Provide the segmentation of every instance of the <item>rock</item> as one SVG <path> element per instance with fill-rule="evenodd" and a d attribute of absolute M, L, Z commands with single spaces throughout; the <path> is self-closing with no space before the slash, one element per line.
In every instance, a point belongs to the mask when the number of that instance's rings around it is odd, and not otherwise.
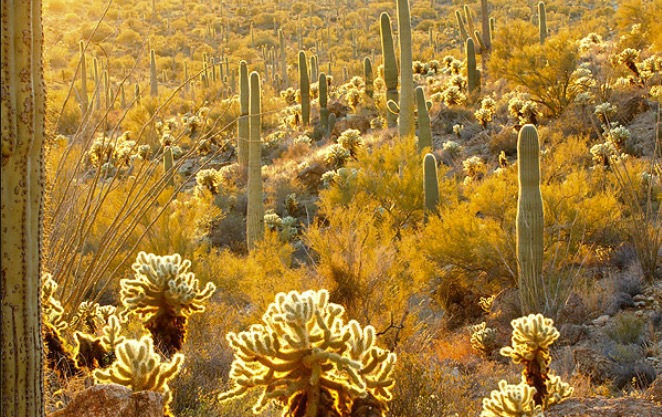
<path fill-rule="evenodd" d="M 662 403 L 662 377 L 658 376 L 655 380 L 647 389 L 644 394 L 644 396 L 658 403 Z"/>
<path fill-rule="evenodd" d="M 319 163 L 313 163 L 302 170 L 297 176 L 303 185 L 312 190 L 316 190 L 320 183 L 322 175 L 329 170 L 325 166 Z"/>
<path fill-rule="evenodd" d="M 576 293 L 571 293 L 566 302 L 563 306 L 559 313 L 557 322 L 561 324 L 563 323 L 578 324 L 582 324 L 586 322 L 589 316 L 589 312 L 581 297 Z"/>
<path fill-rule="evenodd" d="M 559 345 L 563 346 L 572 345 L 579 343 L 582 338 L 586 335 L 586 328 L 582 325 L 566 323 L 560 326 L 559 333 L 560 331 L 560 337 L 558 341 Z"/>
<path fill-rule="evenodd" d="M 545 417 L 622 417 L 626 416 L 633 417 L 659 417 L 662 413 L 662 406 L 656 404 L 652 401 L 647 399 L 631 397 L 613 398 L 608 398 L 598 397 L 596 398 L 571 398 L 564 401 L 559 404 L 549 407 L 545 412 Z"/>
<path fill-rule="evenodd" d="M 589 348 L 583 347 L 579 347 L 573 350 L 573 356 L 575 364 L 575 370 L 581 374 L 584 375 L 590 376 L 593 384 L 603 384 L 612 379 L 613 377 L 611 370 L 613 367 L 613 362 L 609 360 L 606 356 Z"/>
<path fill-rule="evenodd" d="M 614 376 L 613 383 L 617 389 L 621 389 L 625 387 L 629 384 L 633 384 L 637 388 L 644 389 L 651 385 L 656 378 L 656 371 L 652 365 L 644 361 L 638 361 L 634 363 L 624 364 L 618 364 L 613 367 L 613 372 Z"/>
<path fill-rule="evenodd" d="M 602 326 L 606 325 L 609 321 L 610 320 L 610 316 L 608 315 L 603 315 L 597 318 L 592 321 L 592 324 L 598 326 Z"/>
<path fill-rule="evenodd" d="M 133 392 L 129 388 L 115 384 L 96 385 L 83 391 L 64 408 L 49 415 L 49 417 L 164 417 L 164 399 L 161 394 L 150 391 Z"/>
<path fill-rule="evenodd" d="M 634 306 L 634 302 L 631 295 L 624 292 L 619 292 L 613 295 L 613 299 L 609 303 L 605 311 L 605 314 L 612 316 L 620 311 L 625 308 Z"/>

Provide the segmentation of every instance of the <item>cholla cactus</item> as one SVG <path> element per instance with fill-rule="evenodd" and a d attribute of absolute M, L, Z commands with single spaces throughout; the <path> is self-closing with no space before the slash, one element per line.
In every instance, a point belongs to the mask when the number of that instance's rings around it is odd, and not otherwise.
<path fill-rule="evenodd" d="M 337 169 L 345 165 L 348 159 L 351 155 L 350 151 L 345 148 L 339 144 L 335 144 L 330 146 L 325 155 L 325 159 L 326 163 L 332 167 L 333 169 Z"/>
<path fill-rule="evenodd" d="M 495 295 L 492 295 L 488 297 L 480 297 L 479 303 L 478 303 L 481 308 L 484 312 L 488 314 L 490 313 L 495 299 Z"/>
<path fill-rule="evenodd" d="M 112 141 L 110 138 L 98 137 L 95 139 L 87 153 L 87 160 L 89 164 L 95 167 L 99 167 L 108 162 L 112 160 L 112 156 L 114 152 L 114 146 Z"/>
<path fill-rule="evenodd" d="M 170 391 L 168 384 L 180 370 L 184 358 L 183 354 L 176 353 L 169 362 L 163 363 L 160 356 L 155 352 L 152 340 L 149 336 L 145 336 L 138 340 L 125 340 L 118 344 L 115 349 L 116 360 L 113 365 L 105 369 L 95 370 L 93 375 L 97 383 L 114 383 L 126 386 L 135 392 L 144 390 L 158 392 L 164 395 L 166 402 L 166 409 L 170 399 Z"/>
<path fill-rule="evenodd" d="M 444 103 L 448 106 L 459 105 L 464 103 L 467 99 L 466 95 L 460 91 L 460 87 L 453 85 L 447 88 L 442 92 L 442 96 Z"/>
<path fill-rule="evenodd" d="M 191 314 L 204 311 L 204 302 L 211 297 L 217 287 L 212 283 L 207 283 L 204 289 L 200 289 L 199 282 L 193 273 L 188 271 L 192 263 L 188 260 L 183 260 L 179 254 L 160 256 L 140 252 L 132 268 L 135 272 L 134 278 L 120 280 L 121 290 L 120 294 L 125 310 L 124 315 L 135 314 L 145 323 L 145 327 L 150 331 L 158 347 L 168 355 L 181 349 L 185 337 L 188 318 Z"/>
<path fill-rule="evenodd" d="M 352 158 L 356 158 L 358 150 L 364 143 L 359 130 L 353 129 L 348 129 L 342 132 L 337 141 L 339 145 L 348 150 Z"/>
<path fill-rule="evenodd" d="M 618 56 L 618 63 L 623 64 L 638 77 L 640 78 L 640 74 L 635 62 L 639 57 L 639 51 L 631 48 L 627 48 L 622 51 Z"/>
<path fill-rule="evenodd" d="M 537 103 L 535 102 L 517 97 L 510 99 L 508 106 L 508 112 L 516 121 L 519 125 L 530 124 L 537 124 L 537 119 L 540 114 Z"/>
<path fill-rule="evenodd" d="M 391 375 L 396 356 L 392 353 L 375 346 L 375 329 L 371 326 L 362 327 L 355 321 L 344 322 L 344 307 L 328 301 L 329 295 L 326 290 L 315 291 L 279 293 L 262 318 L 263 324 L 252 325 L 248 331 L 227 334 L 227 339 L 235 353 L 230 375 L 234 385 L 231 390 L 220 395 L 219 400 L 224 401 L 244 396 L 251 388 L 262 389 L 262 394 L 252 410 L 258 415 L 271 401 L 284 408 L 284 415 L 296 415 L 310 417 L 321 415 L 349 415 L 350 410 L 356 410 L 369 403 L 381 416 L 387 411 L 386 402 L 391 399 L 390 390 L 394 384 Z"/>
<path fill-rule="evenodd" d="M 52 275 L 49 273 L 44 273 L 42 276 L 42 289 L 41 302 L 43 319 L 45 324 L 52 326 L 53 329 L 59 332 L 64 330 L 69 326 L 63 318 L 64 309 L 59 301 L 54 297 L 58 287 L 56 282 L 52 279 Z"/>
<path fill-rule="evenodd" d="M 501 349 L 500 353 L 511 358 L 514 363 L 524 365 L 523 381 L 535 390 L 534 401 L 536 405 L 546 406 L 549 402 L 550 393 L 547 386 L 552 380 L 549 371 L 549 365 L 551 361 L 549 350 L 550 345 L 559 337 L 559 332 L 554 326 L 553 320 L 545 317 L 540 314 L 532 314 L 511 321 L 513 332 L 510 345 Z M 553 383 L 556 394 L 565 396 L 553 400 L 557 402 L 571 395 L 573 389 L 565 385 L 559 386 L 560 382 L 555 379 Z"/>
<path fill-rule="evenodd" d="M 136 154 L 139 159 L 144 161 L 148 159 L 151 152 L 151 149 L 149 145 L 141 145 L 137 147 L 137 152 Z"/>
<path fill-rule="evenodd" d="M 608 167 L 611 165 L 612 161 L 617 154 L 618 156 L 618 151 L 610 141 L 605 143 L 595 145 L 590 148 L 590 152 L 592 156 L 593 161 L 599 166 Z"/>
<path fill-rule="evenodd" d="M 487 167 L 481 157 L 477 156 L 473 156 L 463 161 L 463 168 L 466 175 L 465 180 L 465 184 L 481 179 L 485 175 L 487 171 Z"/>
<path fill-rule="evenodd" d="M 46 364 L 63 378 L 68 378 L 76 374 L 78 370 L 70 348 L 61 336 L 61 332 L 67 329 L 68 325 L 63 318 L 64 309 L 61 304 L 55 297 L 58 286 L 49 273 L 42 274 L 42 288 L 41 299 L 43 323 L 43 340 L 46 350 Z"/>
<path fill-rule="evenodd" d="M 501 380 L 498 385 L 500 390 L 493 390 L 488 398 L 483 399 L 483 409 L 479 417 L 545 417 L 540 406 L 535 405 L 533 398 L 535 393 L 535 389 L 525 384 L 509 385 L 506 380 Z"/>
<path fill-rule="evenodd" d="M 290 87 L 285 90 L 280 92 L 281 97 L 285 102 L 287 106 L 293 105 L 296 104 L 296 90 Z"/>
<path fill-rule="evenodd" d="M 459 139 L 464 129 L 464 125 L 460 124 L 454 124 L 452 130 L 453 128 L 453 132 Z M 457 143 L 453 142 L 454 143 L 457 145 Z M 453 141 L 448 141 L 451 142 Z"/>
<path fill-rule="evenodd" d="M 471 336 L 470 341 L 473 349 L 485 356 L 489 356 L 493 352 L 496 347 L 496 330 L 492 328 L 487 327 L 486 322 L 481 323 L 470 327 Z"/>
<path fill-rule="evenodd" d="M 196 183 L 199 188 L 208 190 L 212 195 L 217 195 L 219 192 L 219 188 L 222 182 L 223 178 L 220 171 L 212 168 L 210 169 L 204 169 L 199 171 L 196 175 Z"/>
<path fill-rule="evenodd" d="M 293 140 L 293 144 L 298 144 L 300 143 L 308 145 L 312 145 L 312 139 L 308 136 L 304 134 L 298 136 Z"/>
<path fill-rule="evenodd" d="M 610 129 L 606 133 L 606 137 L 609 142 L 618 150 L 622 151 L 626 147 L 626 142 L 631 139 L 631 135 L 630 131 L 626 128 L 622 126 L 617 126 Z"/>

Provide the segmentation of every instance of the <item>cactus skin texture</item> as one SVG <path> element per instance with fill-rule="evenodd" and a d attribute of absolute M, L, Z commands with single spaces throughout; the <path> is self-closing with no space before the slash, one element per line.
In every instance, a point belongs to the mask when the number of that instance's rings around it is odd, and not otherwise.
<path fill-rule="evenodd" d="M 163 158 L 164 174 L 166 178 L 166 182 L 169 187 L 174 187 L 174 177 L 173 166 L 174 166 L 172 150 L 170 146 L 165 146 L 164 151 Z"/>
<path fill-rule="evenodd" d="M 426 213 L 436 213 L 437 211 L 440 199 L 437 171 L 437 161 L 433 154 L 429 153 L 425 155 L 423 164 L 424 178 L 424 202 Z"/>
<path fill-rule="evenodd" d="M 302 121 L 305 126 L 309 125 L 310 121 L 310 84 L 308 74 L 307 63 L 306 56 L 304 51 L 299 51 L 298 57 L 299 71 L 300 83 L 301 101 Z"/>
<path fill-rule="evenodd" d="M 419 86 L 416 88 L 417 110 L 418 134 L 418 148 L 420 152 L 427 147 L 432 147 L 432 141 L 431 120 L 429 115 L 428 104 L 425 98 L 423 88 Z"/>
<path fill-rule="evenodd" d="M 375 329 L 371 326 L 362 327 L 354 320 L 344 323 L 344 307 L 328 301 L 329 295 L 326 290 L 315 291 L 279 293 L 262 318 L 263 323 L 252 325 L 249 330 L 238 333 L 230 332 L 226 337 L 235 355 L 229 375 L 234 385 L 230 391 L 220 394 L 219 401 L 225 401 L 244 396 L 251 388 L 262 389 L 262 394 L 252 409 L 257 415 L 272 402 L 282 406 L 284 416 L 299 416 L 303 417 L 361 415 L 361 409 L 371 408 L 371 416 L 383 416 L 387 410 L 386 404 L 392 397 L 390 390 L 394 384 L 391 374 L 396 358 L 395 354 L 377 347 Z"/>
<path fill-rule="evenodd" d="M 323 72 L 319 74 L 318 86 L 319 90 L 320 119 L 320 127 L 323 132 L 327 132 L 329 128 L 329 111 L 327 107 L 328 97 L 328 87 L 326 74 Z"/>
<path fill-rule="evenodd" d="M 397 4 L 400 45 L 400 100 L 399 105 L 400 109 L 399 118 L 399 133 L 401 139 L 410 138 L 414 138 L 415 134 L 414 107 L 414 93 L 412 45 L 411 23 L 410 14 L 409 0 L 398 0 Z"/>
<path fill-rule="evenodd" d="M 44 176 L 43 172 L 45 99 L 42 59 L 43 38 L 40 0 L 22 2 L 2 1 L 1 45 L 0 80 L 2 87 L 0 121 L 2 160 L 0 180 L 2 197 L 1 201 L 2 225 L 0 235 L 1 254 L 0 304 L 1 312 L 0 371 L 1 400 L 0 407 L 3 416 L 30 417 L 43 415 L 43 358 L 40 278 L 42 274 L 42 237 Z"/>
<path fill-rule="evenodd" d="M 470 95 L 480 90 L 480 83 L 479 74 L 476 67 L 477 66 L 476 62 L 475 47 L 473 39 L 469 38 L 466 42 L 465 47 L 465 53 L 467 73 L 467 85 L 468 91 Z"/>
<path fill-rule="evenodd" d="M 391 101 L 398 102 L 399 98 L 398 87 L 398 73 L 393 41 L 391 27 L 391 22 L 389 14 L 384 11 L 380 16 L 380 27 L 381 43 L 384 66 L 384 81 L 387 89 L 386 96 L 386 102 Z M 387 124 L 389 128 L 395 127 L 397 123 L 397 115 L 387 110 L 386 115 Z"/>
<path fill-rule="evenodd" d="M 257 72 L 250 73 L 250 91 L 249 95 L 250 99 L 249 114 L 249 155 L 247 189 L 248 196 L 247 219 L 247 249 L 252 250 L 257 242 L 263 239 L 264 233 L 264 216 L 263 187 L 261 169 L 261 101 L 260 78 Z"/>
<path fill-rule="evenodd" d="M 238 162 L 241 167 L 247 167 L 249 159 L 249 115 L 249 83 L 247 63 L 243 59 L 240 63 L 240 83 L 239 87 L 240 107 L 240 115 L 238 119 L 237 126 Z"/>
<path fill-rule="evenodd" d="M 540 177 L 539 146 L 538 134 L 534 125 L 528 124 L 519 131 L 517 150 L 519 190 L 518 197 L 518 206 L 516 218 L 516 236 L 518 263 L 518 283 L 522 308 L 525 313 L 540 312 L 543 306 L 538 303 L 544 303 L 544 286 L 542 280 L 543 246 L 544 219 L 543 214 L 543 203 L 540 188 Z"/>
<path fill-rule="evenodd" d="M 155 52 L 152 48 L 150 51 L 150 97 L 158 97 L 158 87 L 157 70 L 156 63 Z"/>
<path fill-rule="evenodd" d="M 540 43 L 544 45 L 547 35 L 547 22 L 545 2 L 541 1 L 538 3 L 539 31 L 539 35 Z"/>
<path fill-rule="evenodd" d="M 132 266 L 134 277 L 120 280 L 121 289 L 120 294 L 125 310 L 122 314 L 123 318 L 130 314 L 136 314 L 145 325 L 152 335 L 158 347 L 168 356 L 175 352 L 180 350 L 185 339 L 187 321 L 191 314 L 204 311 L 204 302 L 211 297 L 216 288 L 213 283 L 207 283 L 204 289 L 200 289 L 199 282 L 193 273 L 188 271 L 192 263 L 188 260 L 183 260 L 179 254 L 160 256 L 140 252 Z"/>
<path fill-rule="evenodd" d="M 116 360 L 113 365 L 105 369 L 97 369 L 93 373 L 96 383 L 108 384 L 113 383 L 125 386 L 136 392 L 145 390 L 158 392 L 164 395 L 166 406 L 165 413 L 169 413 L 167 404 L 171 401 L 171 393 L 168 384 L 180 370 L 185 356 L 178 353 L 174 355 L 169 362 L 163 363 L 160 356 L 154 350 L 153 342 L 149 336 L 145 336 L 138 340 L 130 339 L 119 343 L 115 349 Z"/>

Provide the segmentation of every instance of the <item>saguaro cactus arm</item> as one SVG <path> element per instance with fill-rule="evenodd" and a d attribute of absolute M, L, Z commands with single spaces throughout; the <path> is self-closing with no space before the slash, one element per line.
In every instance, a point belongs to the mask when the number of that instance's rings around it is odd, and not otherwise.
<path fill-rule="evenodd" d="M 40 416 L 44 415 L 43 398 L 43 368 L 40 307 L 41 293 L 41 251 L 43 206 L 44 90 L 42 59 L 43 38 L 40 0 L 18 2 L 7 0 L 1 4 L 1 78 L 2 92 L 0 101 L 2 157 L 1 174 L 1 214 L 2 218 L 1 245 L 2 250 L 0 287 L 1 301 L 1 360 L 0 385 L 2 389 L 0 407 L 4 416 Z"/>
<path fill-rule="evenodd" d="M 261 103 L 260 77 L 257 72 L 250 73 L 250 80 L 249 135 L 249 164 L 247 186 L 248 190 L 247 227 L 247 246 L 249 250 L 254 248 L 256 242 L 262 239 L 264 232 L 264 220 L 263 187 L 261 173 Z"/>
<path fill-rule="evenodd" d="M 380 16 L 380 31 L 384 70 L 384 81 L 386 88 L 386 101 L 398 102 L 398 74 L 392 35 L 390 16 L 384 11 Z M 397 115 L 387 110 L 386 116 L 388 127 L 395 127 L 397 118 Z"/>
<path fill-rule="evenodd" d="M 400 96 L 399 133 L 401 138 L 413 138 L 415 134 L 414 109 L 414 94 L 413 71 L 412 64 L 413 60 L 412 53 L 412 38 L 409 0 L 398 0 L 397 4 L 398 14 L 398 23 L 400 43 Z"/>

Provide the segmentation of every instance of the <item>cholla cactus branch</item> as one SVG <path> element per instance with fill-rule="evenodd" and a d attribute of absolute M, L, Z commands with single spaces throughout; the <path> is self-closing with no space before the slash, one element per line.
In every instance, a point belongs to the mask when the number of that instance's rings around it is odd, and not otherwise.
<path fill-rule="evenodd" d="M 512 385 L 507 384 L 504 379 L 499 382 L 499 390 L 495 390 L 491 392 L 490 398 L 483 399 L 483 410 L 480 415 L 482 417 L 545 417 L 540 406 L 536 406 L 533 400 L 535 389 L 524 384 Z"/>
<path fill-rule="evenodd" d="M 256 414 L 262 411 L 271 401 L 285 406 L 285 412 L 296 410 L 309 417 L 330 413 L 341 414 L 341 410 L 350 410 L 354 401 L 372 398 L 380 404 L 382 411 L 386 409 L 385 402 L 391 399 L 390 389 L 394 383 L 391 376 L 395 355 L 375 346 L 375 330 L 370 326 L 363 328 L 354 320 L 346 324 L 343 319 L 344 307 L 328 301 L 329 295 L 326 290 L 315 291 L 279 293 L 262 318 L 263 324 L 252 325 L 248 331 L 227 334 L 227 339 L 236 354 L 229 374 L 235 385 L 231 390 L 220 395 L 219 400 L 224 401 L 242 396 L 253 388 L 260 388 L 263 394 L 252 409 Z M 336 398 L 335 403 L 324 400 L 331 397 Z"/>

